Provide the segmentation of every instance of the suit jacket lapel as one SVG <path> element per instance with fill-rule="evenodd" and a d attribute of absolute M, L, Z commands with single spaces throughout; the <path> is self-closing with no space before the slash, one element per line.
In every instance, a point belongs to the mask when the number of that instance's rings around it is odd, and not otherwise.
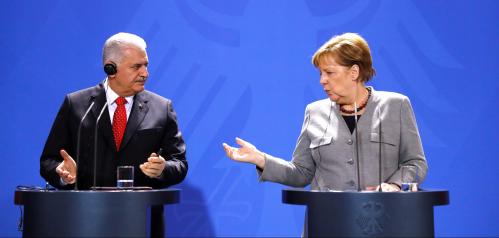
<path fill-rule="evenodd" d="M 98 133 L 104 137 L 106 142 L 110 148 L 116 151 L 116 147 L 114 141 L 114 137 L 112 131 L 111 121 L 109 115 L 109 111 L 107 107 L 101 117 L 99 123 L 99 128 Z M 93 93 L 95 100 L 95 104 L 92 109 L 92 113 L 94 117 L 94 123 L 96 123 L 97 118 L 103 107 L 107 102 L 105 91 L 102 83 L 95 87 L 95 91 Z"/>
<path fill-rule="evenodd" d="M 121 145 L 120 150 L 122 150 L 128 143 L 143 120 L 148 111 L 148 106 L 147 104 L 148 100 L 146 95 L 142 92 L 137 94 L 134 98 L 134 102 L 132 108 L 127 124 L 125 131 L 125 132 Z"/>

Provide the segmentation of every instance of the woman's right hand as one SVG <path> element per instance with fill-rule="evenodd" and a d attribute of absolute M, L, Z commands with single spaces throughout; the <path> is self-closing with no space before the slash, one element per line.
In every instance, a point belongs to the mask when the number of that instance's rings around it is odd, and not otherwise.
<path fill-rule="evenodd" d="M 265 163 L 265 158 L 264 154 L 257 149 L 254 145 L 241 139 L 236 137 L 236 143 L 242 147 L 238 148 L 232 147 L 223 142 L 223 146 L 227 156 L 233 160 L 243 162 L 255 164 L 257 166 L 261 169 L 264 169 Z"/>

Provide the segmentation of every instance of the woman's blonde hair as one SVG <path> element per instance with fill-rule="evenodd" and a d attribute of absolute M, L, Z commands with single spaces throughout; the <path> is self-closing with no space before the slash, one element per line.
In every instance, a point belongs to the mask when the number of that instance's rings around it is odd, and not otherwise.
<path fill-rule="evenodd" d="M 368 82 L 375 74 L 375 70 L 372 65 L 372 60 L 369 47 L 366 41 L 359 35 L 355 33 L 344 33 L 344 34 L 335 36 L 330 39 L 317 50 L 313 56 L 312 63 L 318 68 L 320 63 L 325 61 L 327 57 L 333 57 L 336 62 L 340 65 L 350 67 L 357 64 L 359 68 L 359 77 L 362 82 Z"/>

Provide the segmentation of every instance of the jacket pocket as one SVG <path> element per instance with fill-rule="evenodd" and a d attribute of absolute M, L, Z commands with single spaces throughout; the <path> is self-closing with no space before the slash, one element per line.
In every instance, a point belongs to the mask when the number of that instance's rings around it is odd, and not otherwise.
<path fill-rule="evenodd" d="M 161 133 L 162 128 L 160 127 L 156 127 L 152 128 L 142 129 L 136 131 L 136 134 L 139 135 L 152 135 L 156 134 Z"/>
<path fill-rule="evenodd" d="M 398 142 L 398 140 L 396 140 L 394 136 L 389 133 L 382 133 L 381 138 L 380 137 L 378 132 L 371 132 L 370 142 L 381 143 L 386 144 L 394 146 L 397 146 Z"/>
<path fill-rule="evenodd" d="M 309 147 L 310 149 L 314 149 L 320 146 L 327 145 L 334 143 L 333 137 L 319 137 L 312 139 L 312 140 Z"/>

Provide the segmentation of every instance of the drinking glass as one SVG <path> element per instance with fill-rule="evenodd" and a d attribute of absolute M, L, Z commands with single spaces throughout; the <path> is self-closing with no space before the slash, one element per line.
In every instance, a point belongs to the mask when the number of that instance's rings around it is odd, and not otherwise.
<path fill-rule="evenodd" d="M 418 191 L 418 184 L 419 180 L 418 175 L 418 168 L 417 166 L 409 165 L 405 165 L 401 167 L 401 181 L 402 181 L 401 185 L 401 190 L 403 191 L 414 192 Z"/>
<path fill-rule="evenodd" d="M 134 181 L 134 167 L 132 166 L 118 166 L 117 169 L 117 187 L 122 188 L 124 188 L 133 187 Z"/>

